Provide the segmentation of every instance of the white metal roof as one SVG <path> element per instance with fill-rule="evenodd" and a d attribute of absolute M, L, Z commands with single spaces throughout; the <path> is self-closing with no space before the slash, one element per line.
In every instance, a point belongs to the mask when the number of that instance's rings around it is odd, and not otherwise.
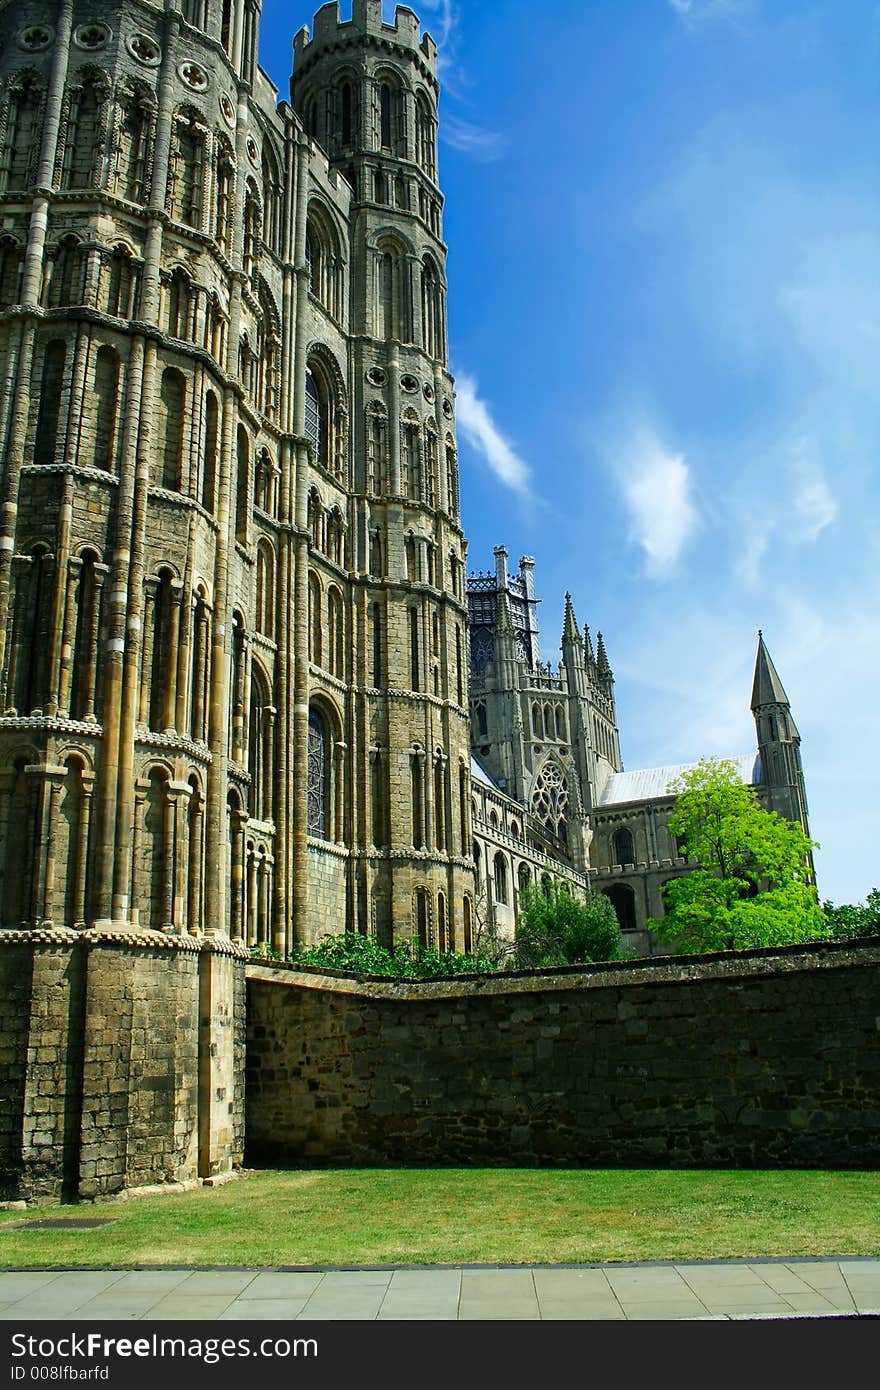
<path fill-rule="evenodd" d="M 683 764 L 671 766 L 614 773 L 609 778 L 599 799 L 599 806 L 613 805 L 668 797 L 668 784 L 698 764 Z M 740 776 L 747 785 L 757 785 L 760 780 L 760 757 L 756 754 L 732 759 Z"/>

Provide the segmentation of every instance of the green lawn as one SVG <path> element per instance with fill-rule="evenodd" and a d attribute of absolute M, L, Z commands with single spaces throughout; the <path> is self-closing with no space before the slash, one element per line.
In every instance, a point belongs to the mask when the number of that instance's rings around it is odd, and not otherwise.
<path fill-rule="evenodd" d="M 880 1255 L 880 1183 L 876 1172 L 467 1169 L 262 1171 L 220 1187 L 110 1203 L 0 1212 L 0 1267 L 207 1264 L 284 1265 L 489 1263 L 526 1264 L 735 1257 Z M 20 1221 L 64 1216 L 110 1218 L 113 1222 L 91 1230 L 17 1230 Z"/>

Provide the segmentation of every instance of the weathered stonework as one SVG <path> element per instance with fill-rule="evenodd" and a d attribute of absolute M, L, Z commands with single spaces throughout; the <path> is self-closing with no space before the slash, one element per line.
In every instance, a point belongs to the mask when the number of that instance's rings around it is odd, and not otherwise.
<path fill-rule="evenodd" d="M 499 1165 L 876 1167 L 880 1158 L 880 940 L 703 957 L 678 957 L 553 972 L 416 984 L 334 978 L 257 965 L 248 966 L 247 1162 L 289 1164 L 484 1164 Z"/>
<path fill-rule="evenodd" d="M 4 1199 L 69 1200 L 104 1197 L 140 1187 L 191 1181 L 230 1172 L 242 1162 L 243 1136 L 244 950 L 227 942 L 177 940 L 152 932 L 120 934 L 24 931 L 0 933 L 0 1194 Z"/>

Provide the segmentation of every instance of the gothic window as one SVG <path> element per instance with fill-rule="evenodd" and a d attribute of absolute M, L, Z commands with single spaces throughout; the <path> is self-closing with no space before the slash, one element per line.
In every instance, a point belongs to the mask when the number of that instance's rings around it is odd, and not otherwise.
<path fill-rule="evenodd" d="M 8 237 L 0 241 L 0 307 L 6 307 L 18 302 L 20 290 L 20 279 L 22 263 L 22 249 L 19 243 Z"/>
<path fill-rule="evenodd" d="M 263 143 L 262 158 L 262 184 L 264 223 L 264 238 L 269 249 L 276 254 L 281 250 L 281 182 L 276 158 L 268 140 Z"/>
<path fill-rule="evenodd" d="M 419 614 L 417 609 L 413 608 L 409 610 L 410 662 L 411 688 L 414 692 L 420 691 L 420 651 L 419 628 Z"/>
<path fill-rule="evenodd" d="M 344 558 L 344 525 L 341 511 L 336 505 L 329 514 L 327 524 L 327 555 L 335 564 L 342 566 Z"/>
<path fill-rule="evenodd" d="M 235 168 L 233 152 L 230 143 L 224 138 L 220 138 L 217 157 L 215 203 L 215 233 L 216 239 L 222 250 L 229 256 L 232 248 Z"/>
<path fill-rule="evenodd" d="M 127 320 L 135 316 L 136 310 L 136 299 L 137 277 L 130 253 L 123 245 L 116 246 L 107 259 L 103 270 L 106 286 L 104 302 L 108 313 Z"/>
<path fill-rule="evenodd" d="M 244 218 L 243 257 L 243 270 L 249 281 L 253 283 L 260 246 L 262 215 L 258 195 L 254 184 L 249 179 L 246 192 Z"/>
<path fill-rule="evenodd" d="M 188 109 L 179 109 L 174 117 L 170 155 L 167 204 L 172 219 L 201 230 L 203 185 L 204 179 L 206 130 L 196 113 Z"/>
<path fill-rule="evenodd" d="M 202 468 L 201 504 L 209 512 L 214 512 L 219 425 L 219 408 L 217 395 L 209 389 L 206 396 L 205 411 L 203 461 Z"/>
<path fill-rule="evenodd" d="M 140 204 L 147 201 L 150 146 L 155 99 L 148 89 L 139 89 L 126 92 L 121 96 L 115 150 L 115 165 L 111 186 L 116 195 Z"/>
<path fill-rule="evenodd" d="M 158 405 L 158 436 L 162 469 L 161 484 L 163 488 L 175 491 L 182 491 L 183 473 L 183 448 L 185 401 L 185 379 L 177 369 L 169 368 L 163 372 Z"/>
<path fill-rule="evenodd" d="M 307 773 L 308 834 L 316 838 L 329 839 L 329 794 L 328 739 L 326 723 L 320 712 L 313 707 L 309 709 Z"/>
<path fill-rule="evenodd" d="M 367 438 L 367 491 L 371 494 L 376 495 L 382 493 L 386 471 L 387 449 L 387 415 L 383 404 L 374 400 L 368 407 L 366 424 Z"/>
<path fill-rule="evenodd" d="M 173 597 L 171 571 L 163 569 L 154 585 L 154 594 L 152 606 L 152 628 L 150 634 L 150 645 L 144 652 L 145 663 L 148 662 L 148 687 L 146 692 L 148 703 L 146 723 L 150 729 L 157 732 L 173 723 L 173 718 L 168 718 L 173 674 L 171 667 L 171 638 Z"/>
<path fill-rule="evenodd" d="M 243 424 L 239 424 L 237 432 L 236 463 L 237 476 L 236 497 L 236 540 L 242 545 L 247 545 L 249 526 L 249 443 L 247 431 Z"/>
<path fill-rule="evenodd" d="M 403 341 L 411 341 L 410 327 L 409 298 L 404 268 L 406 264 L 398 243 L 384 243 L 379 246 L 376 264 L 376 303 L 374 320 L 376 327 L 376 336 L 382 339 L 397 339 Z"/>
<path fill-rule="evenodd" d="M 306 239 L 306 260 L 309 273 L 309 291 L 334 318 L 340 318 L 341 288 L 341 260 L 337 238 L 327 217 L 317 204 L 313 204 L 308 212 Z"/>
<path fill-rule="evenodd" d="M 62 389 L 66 359 L 66 346 L 61 340 L 53 340 L 47 344 L 44 354 L 34 449 L 34 464 L 54 464 L 58 443 Z"/>
<path fill-rule="evenodd" d="M 553 835 L 565 839 L 565 827 L 569 806 L 569 796 L 567 780 L 561 764 L 554 759 L 548 759 L 542 766 L 534 781 L 531 798 L 531 810 L 536 819 Z"/>
<path fill-rule="evenodd" d="M 80 243 L 75 237 L 66 237 L 58 246 L 52 267 L 49 294 L 50 307 L 61 307 L 66 305 L 83 303 L 84 274 L 82 250 Z"/>
<path fill-rule="evenodd" d="M 382 578 L 385 573 L 384 550 L 384 539 L 380 527 L 374 527 L 369 534 L 369 573 L 376 578 Z"/>
<path fill-rule="evenodd" d="M 431 427 L 431 423 L 429 420 L 425 438 L 425 487 L 424 500 L 428 506 L 434 507 L 436 503 L 436 486 L 438 457 L 437 436 Z"/>
<path fill-rule="evenodd" d="M 278 508 L 278 474 L 271 456 L 264 447 L 258 454 L 256 469 L 256 492 L 255 505 L 268 515 L 273 517 L 277 516 Z"/>
<path fill-rule="evenodd" d="M 338 90 L 339 134 L 340 145 L 345 149 L 349 149 L 357 144 L 358 134 L 358 115 L 357 88 L 354 82 L 345 77 Z"/>
<path fill-rule="evenodd" d="M 447 952 L 447 919 L 446 896 L 440 891 L 437 897 L 438 927 L 438 950 L 441 954 Z"/>
<path fill-rule="evenodd" d="M 185 271 L 178 266 L 169 277 L 163 277 L 163 296 L 165 307 L 165 325 L 170 337 L 186 340 L 189 336 L 189 316 L 191 283 Z"/>
<path fill-rule="evenodd" d="M 521 863 L 518 870 L 518 885 L 520 895 L 528 891 L 531 886 L 531 875 L 529 867 L 525 863 Z"/>
<path fill-rule="evenodd" d="M 434 775 L 434 817 L 435 845 L 438 850 L 446 849 L 446 760 L 439 748 L 435 754 Z"/>
<path fill-rule="evenodd" d="M 233 0 L 223 0 L 221 16 L 221 42 L 227 54 L 231 57 L 231 50 L 233 31 Z"/>
<path fill-rule="evenodd" d="M 274 628 L 274 559 L 271 547 L 265 540 L 261 540 L 257 549 L 256 578 L 256 627 L 259 632 L 267 636 L 273 636 Z"/>
<path fill-rule="evenodd" d="M 381 687 L 383 676 L 383 649 L 382 642 L 383 638 L 381 609 L 379 603 L 373 603 L 370 607 L 370 614 L 372 645 L 372 683 L 375 688 Z"/>
<path fill-rule="evenodd" d="M 305 434 L 313 449 L 315 462 L 329 469 L 332 457 L 330 431 L 331 417 L 331 399 L 323 375 L 310 365 L 307 369 L 305 399 Z"/>
<path fill-rule="evenodd" d="M 555 711 L 556 737 L 559 741 L 565 741 L 565 730 L 564 713 L 561 706 L 556 706 Z"/>
<path fill-rule="evenodd" d="M 207 740 L 207 728 L 210 650 L 210 623 L 207 599 L 200 589 L 196 594 L 192 615 L 192 625 L 190 699 L 191 714 L 190 731 L 192 739 L 203 742 Z"/>
<path fill-rule="evenodd" d="M 467 894 L 463 899 L 463 936 L 464 952 L 469 955 L 473 948 L 473 911 L 471 899 Z"/>
<path fill-rule="evenodd" d="M 467 810 L 467 772 L 463 760 L 459 765 L 459 810 L 460 832 L 460 848 L 463 855 L 467 854 L 468 833 Z"/>
<path fill-rule="evenodd" d="M 536 702 L 532 707 L 532 728 L 534 737 L 539 739 L 543 738 L 543 722 L 541 708 Z"/>
<path fill-rule="evenodd" d="M 388 83 L 382 83 L 380 87 L 380 144 L 382 148 L 388 150 L 392 149 L 393 129 L 392 92 Z"/>
<path fill-rule="evenodd" d="M 622 931 L 635 931 L 637 926 L 635 908 L 635 896 L 633 890 L 625 885 L 614 885 L 601 891 L 612 903 Z"/>
<path fill-rule="evenodd" d="M 273 724 L 271 702 L 264 674 L 255 665 L 252 670 L 248 727 L 248 769 L 250 777 L 248 810 L 251 816 L 260 821 L 266 821 L 272 819 L 272 730 Z"/>
<path fill-rule="evenodd" d="M 322 593 L 320 583 L 316 575 L 309 575 L 308 594 L 309 652 L 309 659 L 316 666 L 322 666 L 322 636 L 323 632 L 322 613 Z"/>
<path fill-rule="evenodd" d="M 387 175 L 384 169 L 378 169 L 374 171 L 374 198 L 377 203 L 384 206 L 388 204 L 389 200 L 388 193 L 388 180 Z"/>
<path fill-rule="evenodd" d="M 494 660 L 494 637 L 488 628 L 477 628 L 472 631 L 471 638 L 471 660 L 474 671 L 479 675 L 483 673 L 488 663 Z"/>
<path fill-rule="evenodd" d="M 424 797 L 423 774 L 425 756 L 419 746 L 415 744 L 410 756 L 412 823 L 412 844 L 415 849 L 424 848 Z"/>
<path fill-rule="evenodd" d="M 416 130 L 416 151 L 418 163 L 424 172 L 432 179 L 435 175 L 435 150 L 434 123 L 428 100 L 420 91 L 416 96 L 415 108 Z"/>
<path fill-rule="evenodd" d="M 420 430 L 418 423 L 412 419 L 405 419 L 401 433 L 401 496 L 417 498 L 419 494 Z"/>
<path fill-rule="evenodd" d="M 119 356 L 113 348 L 105 345 L 100 347 L 96 355 L 94 377 L 94 423 L 95 431 L 94 454 L 94 467 L 112 471 L 115 458 L 115 443 L 117 422 L 120 366 Z"/>
<path fill-rule="evenodd" d="M 494 875 L 495 897 L 498 904 L 508 905 L 508 871 L 506 857 L 500 851 L 495 855 L 494 864 Z"/>
<path fill-rule="evenodd" d="M 447 434 L 445 453 L 446 461 L 447 509 L 450 515 L 454 517 L 458 515 L 458 478 L 456 453 L 452 437 Z"/>
<path fill-rule="evenodd" d="M 17 571 L 13 612 L 12 641 L 6 645 L 6 707 L 26 716 L 42 708 L 46 693 L 47 679 L 48 630 L 47 625 L 51 600 L 52 559 L 43 547 L 36 547 L 30 555 L 16 562 Z"/>
<path fill-rule="evenodd" d="M 332 674 L 341 679 L 344 678 L 345 664 L 343 607 L 341 594 L 337 588 L 331 587 L 328 592 L 327 625 L 328 667 Z"/>
<path fill-rule="evenodd" d="M 39 152 L 42 103 L 42 90 L 34 76 L 28 72 L 15 79 L 9 95 L 0 175 L 9 191 L 30 188 L 36 176 L 36 163 Z"/>
<path fill-rule="evenodd" d="M 64 189 L 92 187 L 100 175 L 101 109 L 109 93 L 105 77 L 89 74 L 80 85 L 68 93 L 68 117 L 63 139 L 63 150 L 60 186 Z"/>
<path fill-rule="evenodd" d="M 408 532 L 405 539 L 404 549 L 406 578 L 411 581 L 419 579 L 417 560 L 417 543 L 413 532 Z"/>
<path fill-rule="evenodd" d="M 460 585 L 461 587 L 461 564 L 455 552 L 451 550 L 449 559 L 451 588 L 453 596 L 456 598 L 461 598 Z"/>
<path fill-rule="evenodd" d="M 422 325 L 423 345 L 429 356 L 440 361 L 445 361 L 445 323 L 443 290 L 433 258 L 426 256 L 422 262 L 421 281 L 422 305 Z"/>
<path fill-rule="evenodd" d="M 403 147 L 404 141 L 403 94 L 395 79 L 387 77 L 380 81 L 379 90 L 379 124 L 380 146 L 383 151 L 395 154 L 405 154 Z"/>
<path fill-rule="evenodd" d="M 429 946 L 429 899 L 427 890 L 421 886 L 414 891 L 414 925 L 416 941 L 423 950 Z"/>
<path fill-rule="evenodd" d="M 103 576 L 97 573 L 95 553 L 87 552 L 82 558 L 76 595 L 76 623 L 72 667 L 72 687 L 70 712 L 72 719 L 93 719 L 99 713 L 96 708 L 96 699 L 100 686 L 98 677 L 100 608 Z"/>
<path fill-rule="evenodd" d="M 457 702 L 460 708 L 464 706 L 464 681 L 463 670 L 462 637 L 460 628 L 456 625 L 456 688 Z"/>
<path fill-rule="evenodd" d="M 620 828 L 613 836 L 613 862 L 620 865 L 635 864 L 633 837 L 629 830 Z"/>

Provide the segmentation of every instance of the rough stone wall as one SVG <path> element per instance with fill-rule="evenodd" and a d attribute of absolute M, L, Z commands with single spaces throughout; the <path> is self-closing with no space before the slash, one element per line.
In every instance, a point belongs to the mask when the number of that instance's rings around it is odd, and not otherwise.
<path fill-rule="evenodd" d="M 232 1170 L 242 1158 L 244 951 L 185 939 L 176 942 L 155 932 L 112 937 L 107 934 L 37 931 L 0 934 L 0 1196 L 38 1201 L 102 1197 L 131 1188 L 190 1180 Z"/>
<path fill-rule="evenodd" d="M 880 939 L 858 944 L 842 943 L 704 957 L 681 957 L 579 970 L 414 985 L 340 979 L 253 965 L 248 968 L 247 1149 L 248 1163 L 741 1166 L 875 1167 L 880 1159 L 880 1039 L 877 1004 L 880 981 Z"/>

